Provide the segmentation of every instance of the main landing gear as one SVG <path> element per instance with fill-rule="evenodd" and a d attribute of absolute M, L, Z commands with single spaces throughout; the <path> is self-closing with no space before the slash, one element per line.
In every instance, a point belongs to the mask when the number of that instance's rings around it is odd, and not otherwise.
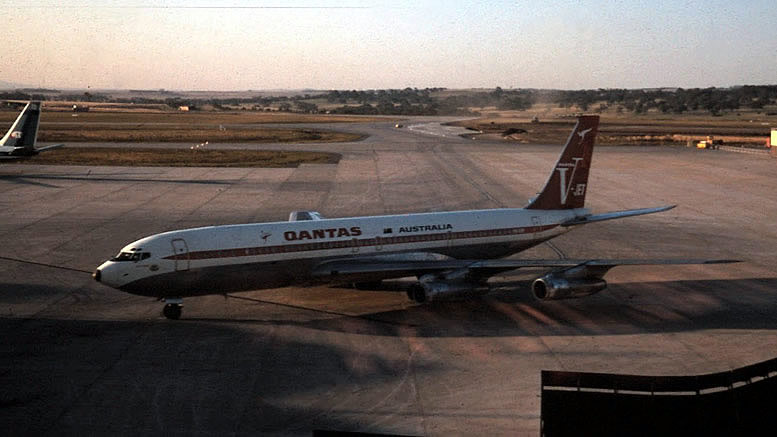
<path fill-rule="evenodd" d="M 164 298 L 165 305 L 163 308 L 163 315 L 168 319 L 177 320 L 181 317 L 183 304 L 183 298 Z"/>
<path fill-rule="evenodd" d="M 419 303 L 424 303 L 426 299 L 424 288 L 419 284 L 412 284 L 406 291 L 408 298 L 415 301 Z"/>

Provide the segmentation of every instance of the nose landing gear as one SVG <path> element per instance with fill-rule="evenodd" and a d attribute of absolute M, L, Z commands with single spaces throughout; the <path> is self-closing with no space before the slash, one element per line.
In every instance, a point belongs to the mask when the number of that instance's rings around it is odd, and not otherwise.
<path fill-rule="evenodd" d="M 163 308 L 163 315 L 168 319 L 177 320 L 181 317 L 183 304 L 183 298 L 164 298 L 165 305 Z"/>

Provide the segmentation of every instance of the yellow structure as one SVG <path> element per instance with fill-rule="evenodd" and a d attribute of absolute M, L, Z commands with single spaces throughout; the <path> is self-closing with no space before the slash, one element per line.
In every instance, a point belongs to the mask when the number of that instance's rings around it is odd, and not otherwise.
<path fill-rule="evenodd" d="M 702 141 L 698 142 L 696 146 L 699 149 L 718 149 L 719 145 L 723 144 L 723 140 L 714 140 L 713 136 L 707 136 L 707 139 Z"/>

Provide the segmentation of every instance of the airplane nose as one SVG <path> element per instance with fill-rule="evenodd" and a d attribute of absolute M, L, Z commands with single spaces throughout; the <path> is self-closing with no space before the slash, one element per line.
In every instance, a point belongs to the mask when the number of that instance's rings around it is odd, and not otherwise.
<path fill-rule="evenodd" d="M 95 281 L 100 282 L 100 283 L 113 288 L 117 288 L 127 282 L 125 277 L 129 276 L 130 271 L 126 270 L 128 266 L 123 265 L 127 263 L 116 263 L 111 261 L 107 261 L 96 267 L 96 268 L 92 275 Z"/>

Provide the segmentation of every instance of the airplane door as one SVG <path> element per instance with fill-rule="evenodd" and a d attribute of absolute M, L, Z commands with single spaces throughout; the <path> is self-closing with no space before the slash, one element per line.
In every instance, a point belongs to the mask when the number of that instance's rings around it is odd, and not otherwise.
<path fill-rule="evenodd" d="M 538 216 L 532 216 L 531 221 L 532 221 L 532 225 L 535 229 L 533 231 L 533 236 L 536 237 L 538 232 L 536 228 L 538 228 L 541 224 L 541 218 Z"/>
<path fill-rule="evenodd" d="M 353 238 L 352 241 L 352 253 L 357 254 L 355 253 L 359 253 L 359 241 L 357 238 Z"/>
<path fill-rule="evenodd" d="M 175 256 L 175 271 L 185 271 L 189 270 L 190 264 L 190 260 L 188 247 L 184 239 L 172 239 L 171 242 Z"/>

